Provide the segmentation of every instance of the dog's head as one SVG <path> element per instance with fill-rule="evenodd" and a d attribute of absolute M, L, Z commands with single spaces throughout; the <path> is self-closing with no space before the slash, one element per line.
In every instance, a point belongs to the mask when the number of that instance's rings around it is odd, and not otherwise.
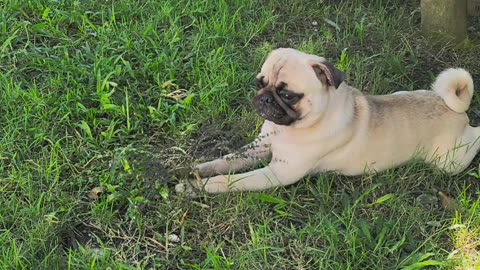
<path fill-rule="evenodd" d="M 303 53 L 293 49 L 281 48 L 275 50 L 270 53 L 256 78 L 257 93 L 254 99 L 254 105 L 259 115 L 265 119 L 273 122 L 279 125 L 286 125 L 306 127 L 315 123 L 326 109 L 329 101 L 329 92 L 334 91 L 344 81 L 344 74 L 329 63 L 324 58 Z"/>

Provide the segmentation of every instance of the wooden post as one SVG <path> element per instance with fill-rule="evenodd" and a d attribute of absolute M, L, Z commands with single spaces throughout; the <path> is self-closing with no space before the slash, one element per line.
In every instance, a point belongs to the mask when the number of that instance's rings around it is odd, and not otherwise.
<path fill-rule="evenodd" d="M 421 0 L 421 17 L 422 31 L 426 36 L 439 35 L 459 42 L 465 39 L 467 35 L 467 0 Z"/>

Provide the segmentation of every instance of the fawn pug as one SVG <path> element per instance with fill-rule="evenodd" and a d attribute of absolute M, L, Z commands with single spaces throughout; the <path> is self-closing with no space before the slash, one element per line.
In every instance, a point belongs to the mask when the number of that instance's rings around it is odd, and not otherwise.
<path fill-rule="evenodd" d="M 380 171 L 397 166 L 417 157 L 452 174 L 459 173 L 467 167 L 479 150 L 480 128 L 470 126 L 466 111 L 469 107 L 473 94 L 473 81 L 471 75 L 463 69 L 448 69 L 439 74 L 430 90 L 404 91 L 388 95 L 366 95 L 345 83 L 343 74 L 324 58 L 287 48 L 279 48 L 270 53 L 256 78 L 257 92 L 253 102 L 257 112 L 265 121 L 257 138 L 239 151 L 215 160 L 197 165 L 193 170 L 199 181 L 193 181 L 190 186 L 183 183 L 176 185 L 176 191 L 187 192 L 192 186 L 210 193 L 218 193 L 230 191 L 256 191 L 295 183 L 305 176 L 330 171 L 346 175 L 356 175 Z M 250 169 L 263 161 L 270 161 L 266 167 Z"/>

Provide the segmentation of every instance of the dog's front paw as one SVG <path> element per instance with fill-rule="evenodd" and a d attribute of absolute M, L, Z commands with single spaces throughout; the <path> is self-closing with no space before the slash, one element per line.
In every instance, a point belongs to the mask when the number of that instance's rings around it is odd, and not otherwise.
<path fill-rule="evenodd" d="M 175 192 L 178 194 L 182 194 L 187 197 L 194 198 L 198 197 L 199 189 L 193 186 L 193 185 L 190 181 L 186 180 L 184 180 L 175 186 Z"/>
<path fill-rule="evenodd" d="M 208 193 L 216 194 L 219 193 L 223 193 L 229 191 L 228 178 L 228 176 L 223 175 L 219 175 L 214 177 L 202 179 L 203 186 L 203 190 Z"/>
<path fill-rule="evenodd" d="M 202 178 L 215 175 L 226 173 L 228 172 L 228 165 L 226 161 L 221 159 L 217 159 L 212 161 L 199 164 L 194 167 L 193 171 L 194 175 L 195 173 Z"/>
<path fill-rule="evenodd" d="M 199 196 L 203 192 L 212 194 L 223 193 L 229 191 L 228 178 L 227 176 L 221 175 L 209 178 L 200 178 L 199 175 L 194 172 L 195 180 L 185 180 L 181 182 L 175 186 L 175 190 L 178 194 L 182 194 L 188 197 L 194 198 Z"/>
<path fill-rule="evenodd" d="M 192 174 L 195 178 L 191 180 L 184 180 L 175 186 L 175 191 L 179 194 L 183 194 L 188 197 L 198 197 L 199 193 L 201 192 L 204 185 L 203 183 L 204 183 L 198 172 L 199 171 L 193 170 Z"/>

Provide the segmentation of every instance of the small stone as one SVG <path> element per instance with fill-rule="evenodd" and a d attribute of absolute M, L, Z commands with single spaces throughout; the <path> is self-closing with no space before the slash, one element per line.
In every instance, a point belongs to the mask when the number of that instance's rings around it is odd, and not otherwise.
<path fill-rule="evenodd" d="M 426 194 L 420 194 L 415 200 L 416 203 L 420 206 L 429 208 L 438 206 L 438 201 L 437 197 L 432 195 Z"/>
<path fill-rule="evenodd" d="M 438 221 L 434 221 L 436 220 L 432 221 L 428 221 L 427 224 L 428 225 L 435 227 L 441 227 L 442 224 Z"/>
<path fill-rule="evenodd" d="M 185 185 L 184 183 L 180 183 L 175 186 L 175 191 L 178 193 L 184 193 L 186 189 Z"/>
<path fill-rule="evenodd" d="M 100 248 L 92 248 L 90 249 L 91 255 L 93 255 L 95 257 L 100 258 L 104 256 L 104 251 Z"/>
<path fill-rule="evenodd" d="M 169 234 L 167 238 L 168 238 L 168 241 L 172 243 L 176 243 L 180 242 L 180 237 L 175 234 Z"/>
<path fill-rule="evenodd" d="M 312 26 L 317 26 L 318 24 L 318 22 L 317 21 L 313 21 L 311 22 Z"/>

